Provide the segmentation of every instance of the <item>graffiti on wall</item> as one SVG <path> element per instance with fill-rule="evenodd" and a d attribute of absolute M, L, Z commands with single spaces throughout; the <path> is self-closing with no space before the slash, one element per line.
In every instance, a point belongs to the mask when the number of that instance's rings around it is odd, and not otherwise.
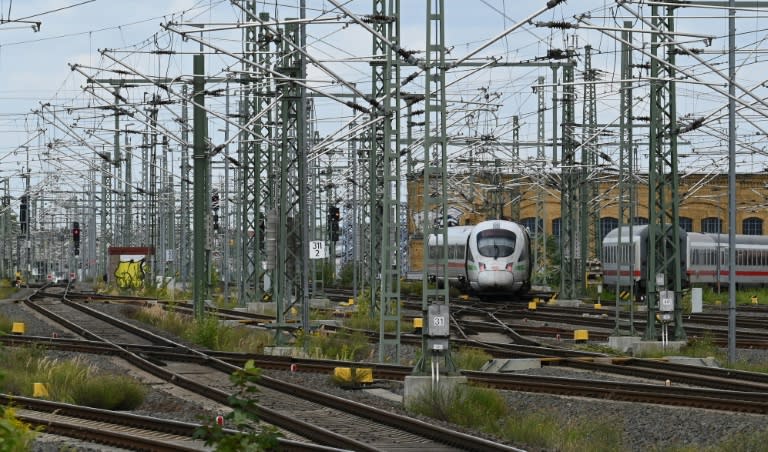
<path fill-rule="evenodd" d="M 146 256 L 142 255 L 121 255 L 119 262 L 114 272 L 115 280 L 118 286 L 125 289 L 130 288 L 138 289 L 143 287 L 146 267 Z"/>

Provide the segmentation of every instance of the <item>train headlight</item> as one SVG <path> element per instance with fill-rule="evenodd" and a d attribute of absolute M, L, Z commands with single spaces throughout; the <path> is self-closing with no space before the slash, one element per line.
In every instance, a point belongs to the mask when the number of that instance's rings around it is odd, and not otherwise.
<path fill-rule="evenodd" d="M 505 266 L 506 271 L 511 272 L 513 272 L 514 268 L 512 267 L 514 267 L 513 263 L 507 263 L 506 268 Z"/>
<path fill-rule="evenodd" d="M 478 265 L 478 269 L 480 272 L 485 271 L 486 267 L 487 266 L 483 263 L 479 263 Z"/>

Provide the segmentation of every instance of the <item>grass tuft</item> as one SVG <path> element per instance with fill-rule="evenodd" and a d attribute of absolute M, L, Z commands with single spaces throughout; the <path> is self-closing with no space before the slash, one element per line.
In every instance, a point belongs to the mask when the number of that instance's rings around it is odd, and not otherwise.
<path fill-rule="evenodd" d="M 470 370 L 474 371 L 479 370 L 488 362 L 494 358 L 488 353 L 480 349 L 472 347 L 460 347 L 452 356 L 455 363 L 458 368 L 464 370 Z"/>
<path fill-rule="evenodd" d="M 146 395 L 146 389 L 132 378 L 120 375 L 101 375 L 92 378 L 73 388 L 72 397 L 75 404 L 111 410 L 132 410 L 141 405 Z M 117 392 L 115 388 L 121 388 Z"/>
<path fill-rule="evenodd" d="M 139 308 L 133 307 L 126 307 L 124 314 L 129 317 L 151 325 L 203 347 L 213 350 L 240 352 L 262 353 L 265 346 L 270 345 L 273 341 L 273 337 L 269 332 L 238 325 L 232 325 L 221 322 L 213 315 L 207 315 L 197 322 L 190 316 L 178 313 L 172 309 L 166 310 L 157 305 Z"/>
<path fill-rule="evenodd" d="M 32 347 L 8 348 L 0 350 L 0 358 L 4 364 L 4 374 L 0 384 L 0 390 L 6 393 L 32 396 L 34 383 L 43 383 L 48 391 L 48 398 L 52 400 L 106 409 L 117 409 L 126 410 L 136 408 L 143 402 L 146 392 L 143 386 L 135 380 L 126 376 L 97 373 L 97 369 L 90 365 L 80 357 L 65 361 L 49 358 L 43 349 Z"/>
<path fill-rule="evenodd" d="M 562 420 L 556 414 L 540 411 L 529 413 L 514 411 L 508 406 L 505 398 L 497 390 L 466 385 L 459 385 L 450 390 L 427 391 L 409 403 L 408 409 L 414 412 L 475 429 L 494 435 L 511 442 L 524 444 L 531 447 L 568 452 L 574 452 L 586 450 L 603 451 L 623 450 L 622 446 L 621 429 L 608 420 L 595 419 L 583 420 Z"/>

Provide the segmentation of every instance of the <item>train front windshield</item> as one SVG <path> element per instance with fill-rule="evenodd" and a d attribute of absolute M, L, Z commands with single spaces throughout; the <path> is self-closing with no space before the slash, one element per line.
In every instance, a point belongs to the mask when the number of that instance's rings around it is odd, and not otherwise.
<path fill-rule="evenodd" d="M 516 236 L 512 231 L 501 229 L 491 229 L 480 231 L 477 236 L 477 245 L 479 254 L 485 257 L 497 258 L 511 256 L 515 250 Z"/>

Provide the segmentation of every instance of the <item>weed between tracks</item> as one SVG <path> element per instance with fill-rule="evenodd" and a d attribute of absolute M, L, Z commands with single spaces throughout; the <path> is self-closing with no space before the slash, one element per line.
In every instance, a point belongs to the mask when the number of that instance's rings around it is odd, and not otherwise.
<path fill-rule="evenodd" d="M 188 315 L 178 313 L 172 309 L 166 310 L 157 305 L 150 307 L 138 308 L 131 306 L 124 306 L 124 314 L 131 318 L 146 323 L 203 347 L 213 350 L 239 352 L 262 353 L 264 346 L 270 345 L 273 339 L 271 334 L 266 331 L 260 331 L 242 326 L 229 325 L 219 321 L 214 315 L 206 315 L 201 320 L 197 320 Z"/>
<path fill-rule="evenodd" d="M 80 405 L 111 410 L 133 410 L 143 402 L 146 392 L 145 388 L 137 381 L 124 375 L 106 374 L 97 374 L 97 369 L 89 365 L 79 357 L 66 361 L 51 358 L 46 356 L 44 348 L 25 347 L 21 348 L 7 348 L 0 350 L 0 358 L 2 365 L 3 377 L 0 381 L 0 392 L 32 397 L 34 393 L 34 383 L 43 383 L 49 395 L 42 398 Z"/>
<path fill-rule="evenodd" d="M 513 443 L 522 443 L 534 447 L 564 452 L 592 450 L 599 451 L 615 451 L 622 450 L 622 430 L 610 419 L 564 419 L 556 414 L 545 410 L 527 412 L 508 406 L 504 397 L 496 390 L 470 385 L 466 385 L 447 390 L 426 392 L 412 402 L 407 408 L 413 412 L 485 432 Z"/>

